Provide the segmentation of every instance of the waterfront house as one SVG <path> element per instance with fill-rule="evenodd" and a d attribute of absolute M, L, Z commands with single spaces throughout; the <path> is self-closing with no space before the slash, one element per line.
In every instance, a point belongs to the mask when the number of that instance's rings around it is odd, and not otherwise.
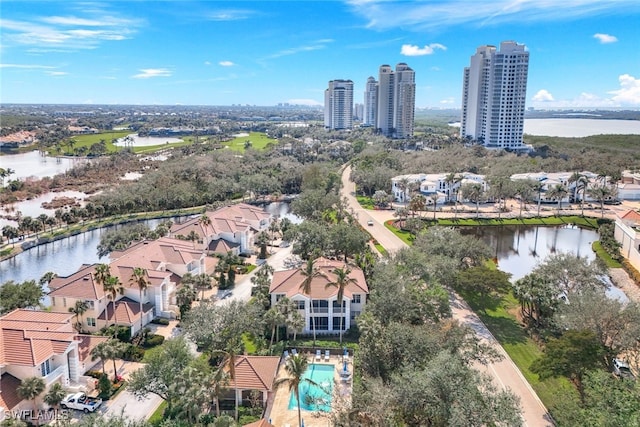
<path fill-rule="evenodd" d="M 271 215 L 260 208 L 243 203 L 239 203 L 218 209 L 214 211 L 207 211 L 202 216 L 194 218 L 180 224 L 175 224 L 171 227 L 170 236 L 185 239 L 194 233 L 198 236 L 197 242 L 193 242 L 195 248 L 215 253 L 225 254 L 229 251 L 237 255 L 242 254 L 253 254 L 255 242 L 255 235 L 268 229 L 271 222 Z"/>
<path fill-rule="evenodd" d="M 321 273 L 311 281 L 311 295 L 305 295 L 300 288 L 306 278 L 299 269 L 292 269 L 274 272 L 270 287 L 271 305 L 276 304 L 279 299 L 286 297 L 294 302 L 306 322 L 302 334 L 311 334 L 314 326 L 318 334 L 339 334 L 341 323 L 340 317 L 343 318 L 342 326 L 345 331 L 350 329 L 351 325 L 364 308 L 369 290 L 361 269 L 354 266 L 347 266 L 351 271 L 349 277 L 356 280 L 345 287 L 342 308 L 337 300 L 338 288 L 326 285 L 335 281 L 336 275 L 333 270 L 346 267 L 344 262 L 319 257 L 315 262 L 315 266 Z M 312 316 L 311 305 L 313 303 L 313 323 L 311 320 Z"/>

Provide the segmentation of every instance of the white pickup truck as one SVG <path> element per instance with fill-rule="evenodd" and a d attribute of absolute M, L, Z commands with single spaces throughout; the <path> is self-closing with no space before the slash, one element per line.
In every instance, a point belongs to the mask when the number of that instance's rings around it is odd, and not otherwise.
<path fill-rule="evenodd" d="M 64 409 L 72 409 L 81 410 L 86 413 L 93 412 L 102 405 L 102 400 L 86 396 L 86 394 L 82 392 L 77 393 L 69 394 L 61 401 L 60 406 Z"/>

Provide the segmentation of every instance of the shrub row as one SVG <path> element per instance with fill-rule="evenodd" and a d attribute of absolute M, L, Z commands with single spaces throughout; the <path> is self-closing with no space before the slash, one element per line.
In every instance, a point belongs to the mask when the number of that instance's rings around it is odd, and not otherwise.
<path fill-rule="evenodd" d="M 627 259 L 623 259 L 621 262 L 624 269 L 629 275 L 632 280 L 634 280 L 637 286 L 640 286 L 640 271 L 637 270 Z"/>

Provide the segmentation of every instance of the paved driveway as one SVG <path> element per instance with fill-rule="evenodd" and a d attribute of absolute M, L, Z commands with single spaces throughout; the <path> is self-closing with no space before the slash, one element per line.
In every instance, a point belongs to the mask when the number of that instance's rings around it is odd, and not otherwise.
<path fill-rule="evenodd" d="M 493 378 L 496 385 L 501 388 L 510 390 L 519 397 L 523 413 L 524 426 L 534 427 L 554 425 L 546 409 L 535 392 L 501 346 L 479 318 L 458 295 L 452 292 L 450 298 L 453 317 L 461 323 L 472 328 L 481 339 L 493 347 L 504 356 L 502 361 L 489 364 L 485 366 L 479 365 L 478 369 L 487 373 Z M 350 167 L 345 167 L 342 176 L 342 196 L 346 197 L 350 206 L 357 214 L 359 223 L 372 234 L 389 253 L 394 253 L 403 248 L 408 246 L 384 226 L 382 218 L 388 218 L 390 213 L 386 211 L 368 211 L 362 208 L 354 197 L 355 191 L 355 184 L 349 181 Z M 366 225 L 370 218 L 375 221 L 373 226 Z"/>
<path fill-rule="evenodd" d="M 153 394 L 149 394 L 146 398 L 139 400 L 131 393 L 126 389 L 118 394 L 115 399 L 111 400 L 105 405 L 105 409 L 103 415 L 107 417 L 112 416 L 120 416 L 121 414 L 130 419 L 141 420 L 145 420 L 150 417 L 162 402 L 161 398 Z"/>

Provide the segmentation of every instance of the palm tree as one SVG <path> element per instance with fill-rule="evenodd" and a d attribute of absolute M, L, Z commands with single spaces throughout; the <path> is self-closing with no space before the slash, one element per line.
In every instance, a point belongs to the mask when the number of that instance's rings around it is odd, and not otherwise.
<path fill-rule="evenodd" d="M 148 287 L 150 283 L 146 276 L 146 270 L 138 267 L 133 269 L 132 275 L 130 279 L 130 283 L 138 286 L 139 290 L 139 294 L 140 318 L 140 332 L 142 332 L 144 318 L 143 313 L 143 293 Z"/>
<path fill-rule="evenodd" d="M 558 200 L 558 215 L 560 214 L 562 199 L 566 197 L 569 192 L 567 188 L 562 184 L 557 184 L 551 188 L 547 193 L 547 197 L 553 200 Z"/>
<path fill-rule="evenodd" d="M 235 336 L 230 339 L 227 343 L 227 346 L 225 350 L 217 350 L 211 353 L 221 355 L 224 357 L 221 367 L 227 366 L 228 368 L 229 378 L 233 381 L 234 387 L 235 420 L 238 421 L 238 393 L 236 373 L 235 369 L 236 367 L 236 358 L 238 354 L 242 354 L 242 349 L 243 345 L 239 337 Z"/>
<path fill-rule="evenodd" d="M 114 276 L 109 276 L 103 284 L 104 291 L 113 304 L 114 328 L 114 337 L 118 337 L 117 336 L 118 329 L 117 322 L 116 299 L 118 294 L 122 295 L 124 292 L 124 288 L 118 277 Z M 108 311 L 107 314 L 107 320 L 108 318 Z"/>
<path fill-rule="evenodd" d="M 311 294 L 311 285 L 314 278 L 319 277 L 326 277 L 323 272 L 316 268 L 315 263 L 315 259 L 312 258 L 308 259 L 303 268 L 299 269 L 300 273 L 304 278 L 304 279 L 300 286 L 300 290 L 309 297 L 310 301 L 311 322 L 311 326 L 313 331 L 313 347 L 315 347 L 316 337 L 316 333 L 313 304 L 313 298 Z"/>
<path fill-rule="evenodd" d="M 108 341 L 98 343 L 91 351 L 90 354 L 92 358 L 92 361 L 99 359 L 101 360 L 102 366 L 103 375 L 106 375 L 105 362 L 110 356 L 108 345 Z"/>
<path fill-rule="evenodd" d="M 604 184 L 599 184 L 594 186 L 587 189 L 587 194 L 592 198 L 596 200 L 600 203 L 601 213 L 601 218 L 605 217 L 604 216 L 604 202 L 613 194 L 610 187 L 603 183 Z"/>
<path fill-rule="evenodd" d="M 229 379 L 229 375 L 223 370 L 225 369 L 217 368 L 209 378 L 208 389 L 216 403 L 216 417 L 220 417 L 220 408 L 219 399 L 225 390 L 228 385 Z"/>
<path fill-rule="evenodd" d="M 342 340 L 344 325 L 344 315 L 345 315 L 343 306 L 344 300 L 344 292 L 346 287 L 350 284 L 356 284 L 357 280 L 353 277 L 348 276 L 353 271 L 346 265 L 342 268 L 336 268 L 332 271 L 336 276 L 335 280 L 326 284 L 324 288 L 335 287 L 338 289 L 337 298 L 338 303 L 339 301 L 341 314 L 340 319 L 340 344 L 342 344 Z"/>
<path fill-rule="evenodd" d="M 65 397 L 67 392 L 64 388 L 60 383 L 54 383 L 49 389 L 45 395 L 43 399 L 46 404 L 52 407 L 57 411 L 59 408 L 61 402 Z M 58 422 L 58 418 L 56 416 L 56 426 Z"/>
<path fill-rule="evenodd" d="M 285 372 L 289 375 L 286 377 L 282 377 L 275 381 L 274 388 L 277 388 L 284 384 L 288 385 L 289 391 L 293 391 L 297 401 L 299 426 L 301 427 L 302 424 L 299 387 L 301 383 L 307 383 L 311 385 L 317 386 L 319 385 L 312 380 L 304 377 L 304 374 L 307 369 L 308 364 L 306 356 L 299 354 L 289 356 L 285 363 Z"/>
<path fill-rule="evenodd" d="M 79 333 L 82 331 L 82 315 L 89 309 L 87 302 L 82 300 L 77 300 L 74 306 L 69 308 L 69 312 L 73 313 L 76 317 L 76 327 Z"/>
<path fill-rule="evenodd" d="M 183 318 L 186 313 L 190 310 L 192 302 L 197 298 L 197 292 L 190 285 L 183 282 L 181 286 L 176 293 L 176 300 L 179 307 L 180 313 L 180 317 Z"/>
<path fill-rule="evenodd" d="M 39 280 L 40 285 L 45 285 L 46 283 L 47 287 L 51 281 L 58 276 L 57 275 L 57 274 L 53 272 L 49 271 L 50 272 L 46 272 Z"/>
<path fill-rule="evenodd" d="M 196 248 L 196 242 L 198 242 L 200 238 L 199 234 L 194 230 L 191 230 L 189 234 L 187 236 L 187 240 L 192 241 L 194 251 Z"/>
<path fill-rule="evenodd" d="M 41 377 L 37 377 L 29 377 L 23 380 L 16 390 L 18 395 L 21 399 L 30 400 L 33 402 L 34 413 L 37 413 L 37 405 L 36 400 L 39 395 L 45 390 L 46 385 L 44 381 Z M 36 425 L 39 425 L 38 417 L 36 417 Z"/>
<path fill-rule="evenodd" d="M 484 192 L 481 184 L 477 183 L 470 183 L 462 185 L 461 189 L 462 197 L 466 199 L 476 203 L 476 217 L 479 217 L 479 204 Z"/>

